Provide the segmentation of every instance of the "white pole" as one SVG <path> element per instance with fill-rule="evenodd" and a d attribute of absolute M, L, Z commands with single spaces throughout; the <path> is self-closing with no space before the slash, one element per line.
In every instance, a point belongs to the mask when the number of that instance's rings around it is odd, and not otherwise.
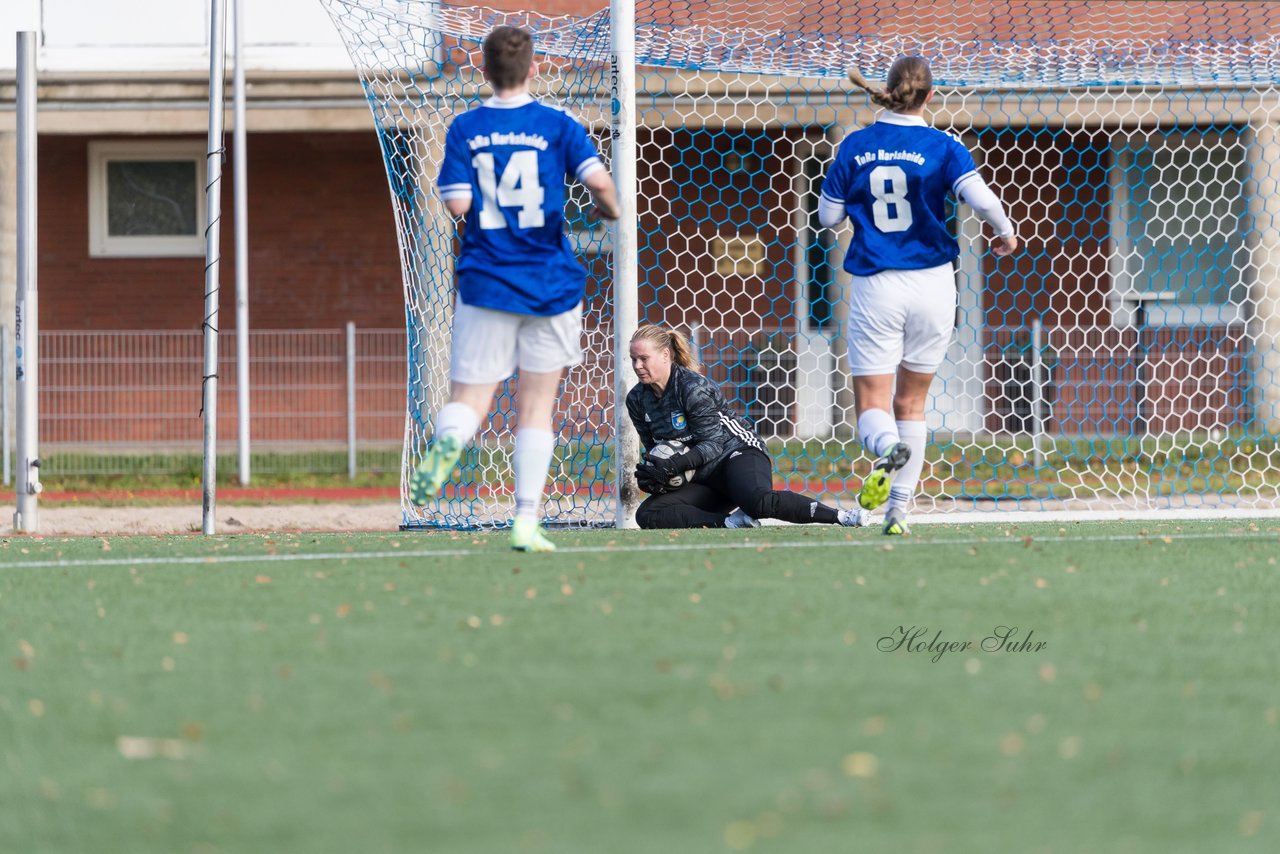
<path fill-rule="evenodd" d="M 203 534 L 215 534 L 216 486 L 218 334 L 220 237 L 222 160 L 224 143 L 225 7 L 223 0 L 211 0 L 209 108 L 206 202 L 207 217 L 204 321 L 204 372 L 203 395 L 204 432 L 203 465 Z"/>
<path fill-rule="evenodd" d="M 15 356 L 17 424 L 17 463 L 16 508 L 13 523 L 14 532 L 35 533 L 38 529 L 37 496 L 42 488 L 39 480 L 38 435 L 38 349 L 39 335 L 37 279 L 37 207 L 36 46 L 35 31 L 17 32 L 16 100 L 17 146 L 17 274 L 15 312 Z"/>
<path fill-rule="evenodd" d="M 246 104 L 244 58 L 244 0 L 234 0 L 234 66 L 233 89 L 234 111 L 234 169 L 233 173 L 236 283 L 236 363 L 238 476 L 241 486 L 250 484 L 250 384 L 249 361 L 248 273 L 247 177 Z"/>
<path fill-rule="evenodd" d="M 635 47 L 635 0 L 611 0 L 611 59 L 612 171 L 617 187 L 621 215 L 613 227 L 613 273 L 615 372 L 615 433 L 617 505 L 614 524 L 619 528 L 635 528 L 634 516 L 639 497 L 634 478 L 633 464 L 638 460 L 638 437 L 623 405 L 626 395 L 636 380 L 628 355 L 630 338 L 638 323 L 636 128 Z"/>
<path fill-rule="evenodd" d="M 346 325 L 346 367 L 347 389 L 347 433 L 348 455 L 348 474 L 350 479 L 355 479 L 357 470 L 356 456 L 357 428 L 356 407 L 357 403 L 356 388 L 356 327 L 354 322 L 348 321 Z"/>
<path fill-rule="evenodd" d="M 1030 359 L 1031 381 L 1031 429 L 1033 445 L 1033 463 L 1038 468 L 1043 465 L 1043 456 L 1041 448 L 1041 436 L 1043 429 L 1041 410 L 1043 397 L 1042 378 L 1042 321 L 1037 317 L 1031 321 L 1031 350 Z"/>

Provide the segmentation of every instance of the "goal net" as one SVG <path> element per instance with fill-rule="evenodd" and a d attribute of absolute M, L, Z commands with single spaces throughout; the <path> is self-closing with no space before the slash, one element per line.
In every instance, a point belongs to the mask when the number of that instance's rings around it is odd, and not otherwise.
<path fill-rule="evenodd" d="M 897 56 L 916 53 L 931 61 L 937 88 L 927 119 L 964 140 L 1014 220 L 1024 246 L 1011 258 L 993 257 L 978 219 L 961 205 L 949 222 L 959 242 L 957 332 L 929 400 L 929 448 L 915 512 L 977 510 L 1154 511 L 1169 508 L 1276 509 L 1280 465 L 1280 4 L 1211 2 L 909 2 L 878 0 L 771 5 L 732 0 L 638 0 L 635 4 L 636 100 L 636 218 L 639 320 L 673 325 L 691 335 L 709 374 L 769 441 L 779 484 L 849 507 L 869 463 L 858 441 L 842 333 L 848 280 L 840 268 L 849 231 L 821 229 L 817 221 L 818 189 L 840 139 L 879 112 L 845 80 L 851 66 L 880 81 Z M 562 17 L 417 0 L 322 0 L 342 33 L 364 85 L 382 147 L 399 236 L 409 345 L 404 480 L 428 444 L 432 417 L 446 397 L 455 230 L 433 187 L 450 118 L 489 96 L 478 69 L 480 42 L 501 22 L 531 29 L 541 68 L 535 94 L 576 111 L 611 159 L 610 10 Z M 545 510 L 547 522 L 589 526 L 614 520 L 616 427 L 611 232 L 585 220 L 586 193 L 577 187 L 570 204 L 569 231 L 589 272 L 585 327 L 586 363 L 568 373 L 560 402 L 560 442 Z M 426 509 L 403 502 L 406 527 L 474 527 L 506 523 L 512 503 L 510 428 L 517 403 L 508 384 L 451 487 Z"/>

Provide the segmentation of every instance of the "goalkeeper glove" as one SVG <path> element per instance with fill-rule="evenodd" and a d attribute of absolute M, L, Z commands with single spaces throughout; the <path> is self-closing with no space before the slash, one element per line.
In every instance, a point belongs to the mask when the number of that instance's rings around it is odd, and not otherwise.
<path fill-rule="evenodd" d="M 657 475 L 664 480 L 694 467 L 687 462 L 691 456 L 691 450 L 687 449 L 683 452 L 666 458 L 659 458 L 651 455 L 646 458 L 643 464 L 650 466 Z"/>
<path fill-rule="evenodd" d="M 636 466 L 635 473 L 638 488 L 649 494 L 660 495 L 670 491 L 665 477 L 660 476 L 649 462 L 643 461 Z"/>

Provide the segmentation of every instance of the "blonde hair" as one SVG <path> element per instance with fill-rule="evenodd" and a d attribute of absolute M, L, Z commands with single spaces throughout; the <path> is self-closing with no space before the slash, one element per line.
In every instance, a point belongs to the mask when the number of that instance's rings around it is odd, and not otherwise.
<path fill-rule="evenodd" d="M 701 370 L 701 365 L 687 337 L 675 329 L 653 324 L 646 324 L 638 327 L 631 337 L 632 342 L 642 340 L 650 342 L 657 348 L 670 350 L 673 361 L 677 365 L 696 372 Z"/>
<path fill-rule="evenodd" d="M 873 85 L 856 69 L 849 70 L 848 75 L 851 82 L 868 93 L 874 103 L 895 112 L 903 112 L 919 108 L 924 102 L 933 87 L 931 70 L 927 60 L 918 56 L 904 56 L 896 60 L 890 68 L 885 89 L 881 89 Z"/>

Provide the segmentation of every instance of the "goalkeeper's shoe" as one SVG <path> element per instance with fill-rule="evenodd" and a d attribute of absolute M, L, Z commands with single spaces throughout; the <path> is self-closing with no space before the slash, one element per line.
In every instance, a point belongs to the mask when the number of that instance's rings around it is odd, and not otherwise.
<path fill-rule="evenodd" d="M 859 507 L 851 510 L 838 510 L 838 523 L 843 526 L 852 527 L 868 527 L 873 523 L 871 511 Z"/>
<path fill-rule="evenodd" d="M 910 448 L 906 443 L 900 442 L 891 447 L 885 455 L 876 460 L 871 471 L 863 483 L 858 496 L 858 505 L 867 510 L 873 510 L 888 501 L 891 485 L 891 475 L 906 464 L 910 457 Z"/>
<path fill-rule="evenodd" d="M 449 433 L 438 438 L 432 445 L 411 476 L 409 486 L 410 499 L 416 506 L 423 506 L 437 496 L 443 486 L 450 478 L 461 452 L 462 446 L 457 436 Z"/>
<path fill-rule="evenodd" d="M 514 550 L 526 552 L 545 553 L 554 552 L 556 547 L 544 534 L 537 521 L 533 519 L 518 517 L 513 522 L 511 538 L 511 545 Z"/>
<path fill-rule="evenodd" d="M 891 507 L 887 512 L 884 521 L 883 534 L 893 536 L 900 536 L 910 534 L 910 529 L 906 522 L 906 512 L 904 508 L 898 507 Z"/>

